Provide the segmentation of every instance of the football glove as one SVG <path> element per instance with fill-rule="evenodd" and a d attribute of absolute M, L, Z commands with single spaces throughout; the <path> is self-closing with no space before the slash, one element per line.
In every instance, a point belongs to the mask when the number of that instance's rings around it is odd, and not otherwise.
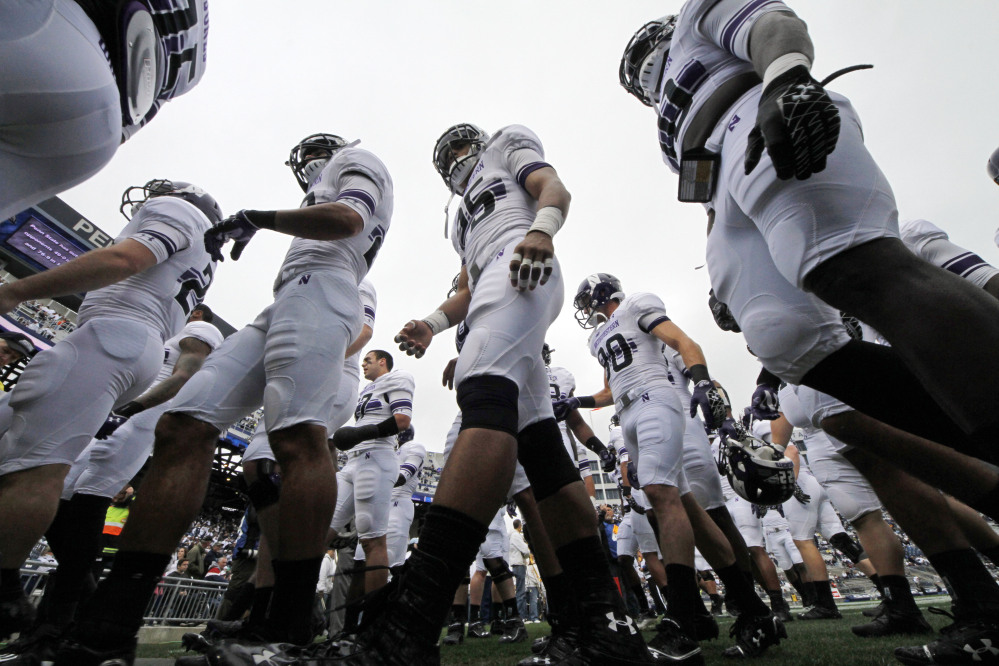
<path fill-rule="evenodd" d="M 255 234 L 261 227 L 251 222 L 246 210 L 241 210 L 235 214 L 217 223 L 207 230 L 204 235 L 204 243 L 206 249 L 215 261 L 220 262 L 224 260 L 222 249 L 228 241 L 235 241 L 229 256 L 235 261 L 238 260 L 246 246 Z"/>
<path fill-rule="evenodd" d="M 628 494 L 626 498 L 627 505 L 633 510 L 638 513 L 643 515 L 646 513 L 646 509 L 640 506 L 637 502 L 632 495 Z"/>
<path fill-rule="evenodd" d="M 105 422 L 99 429 L 95 435 L 95 439 L 105 440 L 109 437 L 119 428 L 127 422 L 131 416 L 140 412 L 146 408 L 134 401 L 127 403 L 117 410 L 112 411 L 107 417 Z"/>
<path fill-rule="evenodd" d="M 718 389 L 711 380 L 707 379 L 696 382 L 692 394 L 690 408 L 690 416 L 694 418 L 697 414 L 697 408 L 700 407 L 706 425 L 710 428 L 718 428 L 726 418 L 729 405 Z"/>
<path fill-rule="evenodd" d="M 509 500 L 506 505 L 506 511 L 508 515 L 512 518 L 517 518 L 517 508 L 516 504 L 514 500 Z"/>
<path fill-rule="evenodd" d="M 765 516 L 769 509 L 769 507 L 764 505 L 752 504 L 751 507 L 752 512 L 757 518 L 761 519 Z"/>
<path fill-rule="evenodd" d="M 600 460 L 601 468 L 604 473 L 610 473 L 616 468 L 616 457 L 612 448 L 606 448 L 598 453 Z"/>
<path fill-rule="evenodd" d="M 718 430 L 719 434 L 725 443 L 728 439 L 733 439 L 739 441 L 743 440 L 747 436 L 747 432 L 740 422 L 732 418 L 728 418 L 723 421 L 721 426 Z"/>
<path fill-rule="evenodd" d="M 811 500 L 811 496 L 805 493 L 800 486 L 796 482 L 794 491 L 793 496 L 798 502 L 804 505 L 808 504 Z"/>
<path fill-rule="evenodd" d="M 751 399 L 751 411 L 754 418 L 758 420 L 774 420 L 780 417 L 779 410 L 780 406 L 777 392 L 771 387 L 765 384 L 760 384 L 755 389 Z"/>
<path fill-rule="evenodd" d="M 729 331 L 737 333 L 742 332 L 732 314 L 728 306 L 724 303 L 718 300 L 712 289 L 709 293 L 709 306 L 714 320 L 719 328 L 724 331 Z"/>
<path fill-rule="evenodd" d="M 554 401 L 552 405 L 556 420 L 563 421 L 571 411 L 580 408 L 580 399 L 574 396 L 570 396 L 570 397 Z"/>
<path fill-rule="evenodd" d="M 749 175 L 760 161 L 764 147 L 770 156 L 778 178 L 785 181 L 793 177 L 803 180 L 825 169 L 827 156 L 835 150 L 840 130 L 840 116 L 838 110 L 820 83 L 813 79 L 805 65 L 798 65 L 778 76 L 763 91 L 760 99 L 756 125 L 749 134 L 744 164 L 745 175 Z"/>

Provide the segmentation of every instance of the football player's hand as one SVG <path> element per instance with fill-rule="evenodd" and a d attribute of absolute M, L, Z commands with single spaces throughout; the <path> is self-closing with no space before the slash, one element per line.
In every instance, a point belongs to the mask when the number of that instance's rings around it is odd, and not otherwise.
<path fill-rule="evenodd" d="M 598 453 L 601 464 L 602 471 L 609 474 L 615 469 L 616 465 L 617 459 L 612 447 L 608 447 Z"/>
<path fill-rule="evenodd" d="M 519 291 L 526 289 L 534 290 L 539 284 L 544 285 L 548 280 L 553 272 L 554 258 L 554 249 L 552 237 L 545 233 L 537 231 L 532 231 L 516 246 L 509 265 L 511 285 Z"/>
<path fill-rule="evenodd" d="M 552 403 L 554 413 L 556 420 L 563 421 L 571 411 L 579 408 L 580 402 L 578 398 L 574 396 L 571 396 L 567 398 L 557 400 Z"/>
<path fill-rule="evenodd" d="M 731 418 L 727 418 L 722 423 L 718 430 L 719 434 L 722 438 L 723 442 L 726 442 L 730 439 L 741 441 L 746 437 L 747 433 L 746 429 L 742 426 L 741 422 Z"/>
<path fill-rule="evenodd" d="M 750 408 L 753 416 L 758 420 L 774 420 L 780 417 L 779 410 L 780 406 L 777 392 L 771 387 L 764 384 L 759 384 L 755 389 L 751 399 L 751 404 Z"/>
<path fill-rule="evenodd" d="M 243 251 L 258 229 L 248 218 L 244 209 L 217 223 L 207 230 L 204 235 L 204 241 L 205 247 L 214 260 L 220 262 L 224 260 L 221 250 L 228 241 L 235 241 L 229 256 L 235 261 L 239 259 Z"/>
<path fill-rule="evenodd" d="M 741 329 L 738 325 L 728 306 L 724 303 L 718 300 L 712 289 L 709 293 L 709 307 L 717 326 L 724 331 L 729 331 L 737 333 L 741 332 Z"/>
<path fill-rule="evenodd" d="M 511 518 L 515 518 L 517 515 L 517 508 L 516 504 L 514 500 L 509 500 L 506 505 L 506 512 Z"/>
<path fill-rule="evenodd" d="M 628 494 L 626 498 L 627 505 L 633 510 L 638 513 L 643 515 L 646 513 L 646 509 L 640 506 L 637 502 L 632 495 Z"/>
<path fill-rule="evenodd" d="M 120 427 L 129 420 L 129 416 L 123 416 L 112 411 L 106 418 L 105 422 L 101 426 L 94 437 L 99 440 L 105 440 L 109 437 Z"/>
<path fill-rule="evenodd" d="M 751 507 L 752 513 L 756 516 L 761 519 L 765 516 L 769 509 L 767 505 L 752 504 Z"/>
<path fill-rule="evenodd" d="M 699 406 L 706 426 L 713 429 L 719 427 L 726 418 L 727 406 L 726 402 L 714 384 L 711 380 L 701 380 L 695 384 L 690 403 L 690 416 L 695 418 Z"/>
<path fill-rule="evenodd" d="M 811 500 L 811 496 L 805 493 L 796 482 L 794 491 L 793 496 L 798 502 L 804 505 L 808 504 Z"/>
<path fill-rule="evenodd" d="M 433 339 L 433 334 L 428 324 L 421 320 L 410 320 L 400 331 L 395 337 L 394 341 L 399 344 L 399 349 L 406 352 L 406 354 L 418 358 L 423 356 Z"/>
<path fill-rule="evenodd" d="M 457 357 L 449 361 L 444 370 L 442 380 L 442 385 L 447 387 L 449 390 L 453 390 L 456 365 L 458 361 Z"/>
<path fill-rule="evenodd" d="M 756 124 L 748 138 L 744 167 L 746 175 L 750 174 L 760 161 L 765 146 L 780 180 L 788 180 L 793 176 L 802 181 L 825 169 L 827 156 L 835 150 L 840 130 L 840 116 L 838 110 L 820 83 L 813 79 L 804 65 L 798 65 L 778 76 L 762 91 Z"/>

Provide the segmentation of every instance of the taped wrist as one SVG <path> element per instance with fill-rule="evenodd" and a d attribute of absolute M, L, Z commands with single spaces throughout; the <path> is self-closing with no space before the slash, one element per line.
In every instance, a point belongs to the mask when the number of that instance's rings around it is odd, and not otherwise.
<path fill-rule="evenodd" d="M 535 219 L 528 232 L 539 231 L 553 237 L 564 224 L 564 215 L 561 209 L 554 206 L 546 206 L 537 211 Z"/>
<path fill-rule="evenodd" d="M 809 72 L 812 64 L 808 57 L 801 53 L 794 52 L 783 55 L 775 59 L 767 68 L 763 77 L 763 81 L 762 90 L 766 91 L 771 83 L 778 77 L 796 67 L 802 66 Z"/>
<path fill-rule="evenodd" d="M 422 320 L 430 329 L 433 335 L 437 335 L 438 333 L 451 327 L 451 323 L 447 315 L 442 310 L 438 309 Z"/>
<path fill-rule="evenodd" d="M 578 468 L 570 457 L 563 444 L 561 434 L 556 421 L 552 418 L 539 421 L 524 428 L 517 436 L 518 449 L 517 456 L 534 490 L 535 499 L 540 502 L 555 494 L 564 486 L 581 480 Z"/>
<path fill-rule="evenodd" d="M 599 438 L 595 436 L 592 436 L 584 442 L 584 446 L 598 455 L 607 450 L 607 448 Z"/>
<path fill-rule="evenodd" d="M 693 382 L 696 384 L 702 381 L 710 381 L 710 375 L 708 372 L 707 367 L 703 364 L 698 364 L 688 368 Z"/>
<path fill-rule="evenodd" d="M 594 396 L 583 396 L 577 398 L 580 408 L 589 408 L 591 409 L 596 407 L 596 402 Z"/>
<path fill-rule="evenodd" d="M 276 226 L 276 211 L 267 211 L 243 210 L 245 217 L 256 227 L 260 229 L 274 230 Z"/>
<path fill-rule="evenodd" d="M 120 407 L 122 408 L 113 411 L 119 415 L 127 418 L 144 411 L 146 407 L 135 401 L 131 401 Z"/>
<path fill-rule="evenodd" d="M 457 401 L 462 413 L 462 430 L 469 428 L 480 428 L 508 433 L 517 438 L 519 388 L 516 383 L 505 377 L 483 375 L 465 378 L 457 388 Z"/>

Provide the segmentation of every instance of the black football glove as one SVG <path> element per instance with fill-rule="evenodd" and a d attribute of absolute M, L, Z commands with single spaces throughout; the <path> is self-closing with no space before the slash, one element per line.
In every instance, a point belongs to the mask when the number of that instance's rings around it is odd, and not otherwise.
<path fill-rule="evenodd" d="M 604 473 L 610 473 L 615 469 L 617 460 L 614 452 L 612 448 L 606 448 L 598 453 L 600 460 L 601 468 Z"/>
<path fill-rule="evenodd" d="M 712 289 L 709 293 L 709 307 L 712 313 L 714 320 L 719 328 L 724 331 L 729 331 L 737 333 L 741 332 L 741 329 L 738 325 L 728 306 L 724 303 L 718 300 Z"/>
<path fill-rule="evenodd" d="M 250 215 L 257 217 L 257 211 L 241 210 L 235 214 L 217 223 L 207 230 L 204 235 L 205 247 L 214 260 L 219 262 L 223 261 L 222 249 L 228 241 L 235 241 L 229 256 L 235 261 L 238 260 L 246 246 L 260 228 L 268 228 L 261 222 L 255 223 L 250 220 Z"/>
<path fill-rule="evenodd" d="M 811 500 L 811 496 L 805 493 L 796 482 L 794 491 L 793 496 L 798 502 L 804 505 L 808 504 Z"/>
<path fill-rule="evenodd" d="M 780 407 L 779 403 L 778 394 L 772 387 L 764 384 L 759 384 L 755 389 L 751 399 L 751 411 L 754 418 L 758 420 L 774 420 L 780 417 L 779 411 Z"/>
<path fill-rule="evenodd" d="M 646 509 L 640 506 L 637 502 L 632 495 L 628 494 L 626 498 L 627 505 L 633 510 L 638 513 L 643 515 L 646 513 Z"/>
<path fill-rule="evenodd" d="M 766 506 L 767 505 L 752 504 L 751 508 L 753 515 L 754 515 L 761 519 L 764 517 L 769 510 L 770 507 Z"/>
<path fill-rule="evenodd" d="M 557 421 L 564 421 L 565 419 L 571 411 L 579 408 L 581 404 L 579 398 L 572 396 L 567 398 L 557 400 L 552 403 L 554 414 Z"/>
<path fill-rule="evenodd" d="M 701 380 L 695 384 L 690 403 L 690 414 L 692 418 L 696 416 L 698 407 L 700 407 L 705 425 L 710 428 L 718 428 L 726 418 L 729 403 L 711 380 Z"/>
<path fill-rule="evenodd" d="M 745 174 L 749 175 L 759 163 L 764 147 L 770 156 L 778 178 L 785 181 L 793 177 L 803 180 L 825 169 L 827 156 L 835 149 L 840 130 L 840 116 L 838 110 L 820 83 L 813 79 L 805 66 L 798 65 L 778 76 L 762 92 L 756 124 L 748 138 L 744 164 Z"/>
<path fill-rule="evenodd" d="M 99 429 L 95 435 L 95 439 L 105 440 L 113 434 L 114 432 L 128 421 L 130 417 L 146 409 L 139 403 L 132 401 L 113 411 L 108 415 L 105 422 Z"/>

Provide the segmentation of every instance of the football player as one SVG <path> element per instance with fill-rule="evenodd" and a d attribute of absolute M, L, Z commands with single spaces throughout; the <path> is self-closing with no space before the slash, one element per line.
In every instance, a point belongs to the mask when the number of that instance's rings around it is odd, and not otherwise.
<path fill-rule="evenodd" d="M 94 175 L 110 160 L 120 145 L 148 122 L 166 102 L 189 91 L 202 79 L 206 66 L 208 23 L 208 2 L 140 0 L 126 5 L 93 1 L 47 0 L 29 3 L 11 2 L 0 5 L 0 62 L 5 63 L 0 75 L 0 186 L 0 219 L 5 219 Z"/>
<path fill-rule="evenodd" d="M 311 640 L 311 610 L 336 494 L 335 468 L 328 448 L 326 427 L 336 397 L 347 347 L 361 332 L 362 308 L 357 291 L 389 229 L 393 205 L 391 177 L 378 157 L 333 135 L 312 135 L 294 147 L 288 163 L 306 195 L 301 208 L 276 211 L 243 210 L 209 229 L 204 238 L 210 252 L 220 260 L 225 242 L 236 241 L 229 257 L 236 259 L 256 232 L 263 228 L 294 237 L 275 282 L 274 301 L 252 323 L 230 336 L 183 388 L 157 426 L 153 462 L 122 535 L 121 546 L 110 575 L 100 585 L 72 635 L 76 643 L 59 652 L 58 664 L 99 664 L 105 660 L 131 657 L 144 609 L 176 543 L 201 506 L 219 434 L 263 403 L 268 439 L 283 474 L 282 493 L 269 495 L 281 516 L 278 542 L 272 545 L 275 582 L 264 638 L 301 643 Z"/>
<path fill-rule="evenodd" d="M 491 519 L 508 491 L 517 459 L 524 467 L 564 573 L 576 588 L 581 658 L 610 664 L 647 662 L 650 657 L 616 590 L 578 470 L 566 454 L 553 416 L 548 383 L 541 356 L 545 333 L 560 311 L 563 298 L 562 277 L 552 242 L 568 211 L 570 196 L 553 168 L 546 162 L 540 140 L 529 129 L 516 125 L 506 126 L 491 136 L 473 125 L 461 124 L 448 129 L 437 141 L 433 162 L 451 193 L 461 195 L 461 205 L 451 225 L 451 240 L 462 261 L 458 292 L 425 319 L 408 322 L 396 339 L 407 352 L 422 356 L 436 333 L 464 320 L 469 332 L 454 375 L 464 422 L 421 533 L 420 547 L 409 560 L 411 574 L 402 582 L 401 603 L 394 603 L 363 638 L 380 658 L 408 664 L 409 650 L 422 655 L 432 651 L 454 590 L 465 574 Z"/>
<path fill-rule="evenodd" d="M 689 414 L 700 408 L 708 428 L 718 428 L 729 412 L 727 403 L 709 375 L 701 348 L 671 321 L 660 298 L 644 292 L 626 296 L 617 277 L 600 272 L 584 279 L 574 297 L 577 322 L 585 329 L 593 329 L 587 346 L 605 370 L 605 389 L 591 396 L 570 398 L 567 407 L 616 406 L 631 459 L 636 463 L 638 480 L 655 511 L 669 584 L 668 617 L 658 626 L 658 634 L 649 645 L 678 659 L 698 659 L 701 651 L 694 638 L 695 615 L 702 608 L 693 565 L 694 537 L 696 528 L 699 548 L 737 599 L 742 611 L 733 632 L 738 643 L 727 651 L 733 657 L 757 656 L 786 636 L 782 625 L 759 599 L 751 583 L 737 567 L 734 552 L 725 537 L 690 492 L 684 471 L 683 435 L 686 422 L 683 409 L 660 346 L 662 342 L 680 353 L 694 383 Z"/>
<path fill-rule="evenodd" d="M 389 527 L 389 514 L 394 485 L 399 475 L 399 464 L 396 452 L 397 434 L 411 426 L 415 381 L 410 373 L 393 369 L 394 362 L 391 354 L 382 350 L 371 350 L 362 358 L 362 371 L 369 382 L 360 393 L 355 412 L 355 425 L 341 427 L 333 435 L 331 441 L 338 450 L 347 452 L 348 462 L 337 475 L 337 491 L 336 509 L 330 525 L 331 537 L 335 537 L 351 520 L 355 520 L 360 545 L 363 550 L 367 567 L 364 590 L 369 594 L 387 583 L 389 562 L 386 537 Z"/>
<path fill-rule="evenodd" d="M 689 0 L 678 14 L 648 23 L 631 39 L 620 65 L 621 82 L 628 91 L 658 111 L 662 153 L 669 167 L 680 174 L 681 200 L 707 203 L 715 214 L 707 245 L 707 263 L 714 292 L 730 309 L 747 340 L 769 370 L 788 382 L 807 385 L 835 396 L 886 422 L 966 451 L 970 443 L 992 449 L 999 412 L 999 303 L 942 269 L 915 258 L 898 238 L 897 209 L 886 179 L 865 148 L 858 116 L 846 98 L 828 91 L 809 74 L 814 51 L 805 24 L 782 2 Z M 878 329 L 895 347 L 878 352 L 848 341 L 835 310 L 846 311 Z M 854 381 L 862 373 L 880 377 L 876 384 Z M 819 308 L 818 298 L 834 308 Z"/>
<path fill-rule="evenodd" d="M 79 313 L 79 327 L 59 344 L 38 354 L 23 372 L 8 401 L 10 424 L 0 443 L 0 637 L 29 627 L 32 609 L 22 592 L 18 568 L 55 516 L 66 474 L 113 409 L 137 400 L 155 379 L 163 363 L 163 343 L 177 334 L 212 282 L 216 263 L 205 248 L 204 233 L 223 216 L 211 195 L 189 183 L 158 180 L 144 185 L 142 204 L 111 246 L 91 251 L 62 265 L 0 287 L 0 312 L 9 312 L 23 301 L 88 291 Z"/>

